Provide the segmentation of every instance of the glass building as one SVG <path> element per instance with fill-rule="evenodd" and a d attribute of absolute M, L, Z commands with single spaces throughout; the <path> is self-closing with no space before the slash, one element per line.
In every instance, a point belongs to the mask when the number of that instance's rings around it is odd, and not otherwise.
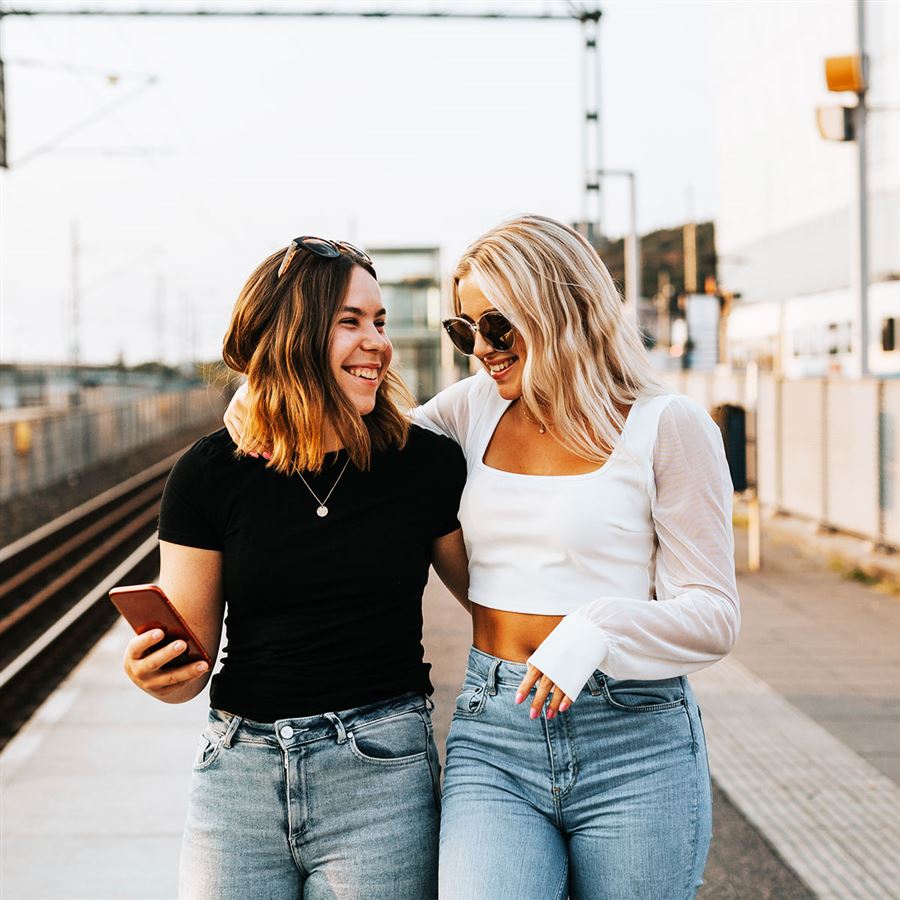
<path fill-rule="evenodd" d="M 388 314 L 388 329 L 394 349 L 394 365 L 419 402 L 427 401 L 443 387 L 469 372 L 466 360 L 454 351 L 448 340 L 442 338 L 441 319 L 447 314 L 442 299 L 440 252 L 439 247 L 398 247 L 394 248 L 372 248 L 368 250 L 374 262 Z"/>

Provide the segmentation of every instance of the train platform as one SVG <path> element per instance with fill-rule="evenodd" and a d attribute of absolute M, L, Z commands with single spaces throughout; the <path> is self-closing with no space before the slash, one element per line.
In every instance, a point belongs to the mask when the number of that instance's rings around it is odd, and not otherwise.
<path fill-rule="evenodd" d="M 744 616 L 742 638 L 731 657 L 691 678 L 701 702 L 716 789 L 715 834 L 701 899 L 712 900 L 900 897 L 900 599 L 843 578 L 784 544 L 765 542 L 763 572 L 739 574 Z M 164 705 L 136 691 L 121 671 L 121 654 L 129 632 L 121 621 L 105 636 L 0 755 L 2 802 L 2 894 L 5 900 L 81 898 L 175 898 L 178 849 L 193 755 L 206 713 L 205 696 L 182 706 Z M 469 639 L 467 617 L 439 586 L 431 584 L 426 599 L 426 645 L 436 687 L 436 734 L 443 745 Z"/>

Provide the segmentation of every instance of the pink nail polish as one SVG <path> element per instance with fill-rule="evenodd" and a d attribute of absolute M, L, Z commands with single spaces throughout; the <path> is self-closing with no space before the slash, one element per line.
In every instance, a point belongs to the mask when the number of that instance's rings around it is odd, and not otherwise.
<path fill-rule="evenodd" d="M 546 718 L 549 720 L 553 718 L 556 714 L 555 710 L 549 709 L 546 714 Z"/>
<path fill-rule="evenodd" d="M 533 720 L 537 718 L 540 714 L 538 710 L 532 707 L 529 714 L 531 719 Z"/>
<path fill-rule="evenodd" d="M 569 708 L 570 704 L 566 701 L 562 701 L 560 705 L 559 710 L 560 713 L 564 712 Z"/>
<path fill-rule="evenodd" d="M 259 454 L 251 451 L 247 454 L 252 458 L 257 459 L 259 458 Z"/>
<path fill-rule="evenodd" d="M 272 456 L 273 455 L 269 452 L 263 452 L 262 455 L 266 460 L 271 460 Z"/>
<path fill-rule="evenodd" d="M 515 696 L 515 704 L 520 704 L 524 698 L 524 696 L 521 692 L 517 692 Z"/>

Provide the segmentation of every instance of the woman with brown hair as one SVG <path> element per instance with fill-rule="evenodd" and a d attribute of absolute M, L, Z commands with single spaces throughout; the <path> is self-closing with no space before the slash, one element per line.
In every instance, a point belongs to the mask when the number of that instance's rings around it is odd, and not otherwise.
<path fill-rule="evenodd" d="M 177 462 L 166 487 L 160 512 L 161 586 L 209 652 L 218 650 L 224 617 L 229 635 L 222 668 L 212 679 L 210 718 L 196 757 L 181 861 L 180 894 L 189 898 L 291 897 L 420 900 L 436 896 L 439 773 L 429 714 L 431 689 L 421 643 L 421 600 L 430 562 L 460 597 L 466 596 L 466 565 L 456 513 L 466 469 L 457 445 L 409 423 L 403 409 L 409 398 L 390 366 L 392 349 L 385 330 L 386 316 L 371 259 L 349 244 L 303 236 L 256 268 L 236 301 L 222 356 L 232 369 L 246 374 L 251 391 L 242 444 L 235 446 L 225 428 L 200 440 Z M 166 703 L 184 702 L 200 693 L 211 675 L 204 663 L 178 666 L 179 642 L 155 650 L 161 631 L 135 637 L 126 648 L 125 671 L 140 688 Z M 246 452 L 252 445 L 272 448 L 268 462 Z"/>

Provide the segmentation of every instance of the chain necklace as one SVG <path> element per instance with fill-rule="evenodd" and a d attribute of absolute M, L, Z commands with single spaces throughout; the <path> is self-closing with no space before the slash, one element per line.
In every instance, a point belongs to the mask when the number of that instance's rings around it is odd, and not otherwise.
<path fill-rule="evenodd" d="M 516 400 L 520 405 L 522 414 L 527 422 L 532 426 L 537 425 L 539 434 L 546 434 L 546 428 L 545 424 L 534 419 L 528 410 L 527 406 L 522 401 L 520 397 Z"/>
<path fill-rule="evenodd" d="M 316 511 L 317 515 L 321 518 L 327 517 L 329 511 L 326 504 L 342 477 L 350 461 L 349 455 L 342 469 L 328 493 L 324 499 L 320 499 L 307 482 L 302 473 L 298 473 L 303 483 L 319 505 Z"/>

